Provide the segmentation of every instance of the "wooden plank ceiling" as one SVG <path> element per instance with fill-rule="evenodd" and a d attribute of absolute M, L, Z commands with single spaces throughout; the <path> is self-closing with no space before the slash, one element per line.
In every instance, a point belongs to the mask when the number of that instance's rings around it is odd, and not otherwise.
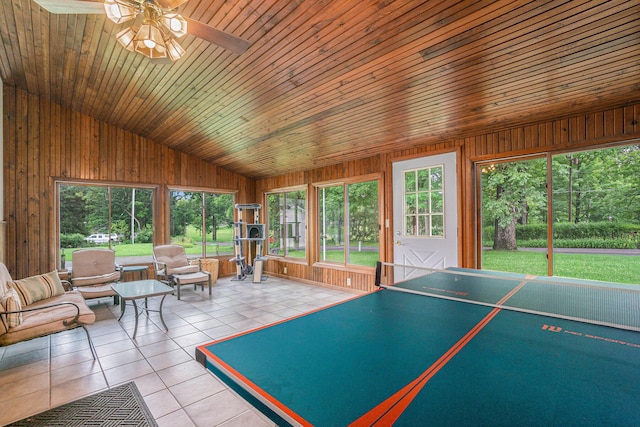
<path fill-rule="evenodd" d="M 52 15 L 31 0 L 0 0 L 0 76 L 4 82 L 175 149 L 180 150 L 255 179 L 313 168 L 475 132 L 619 105 L 640 100 L 640 3 L 636 0 L 537 0 L 471 1 L 190 0 L 180 8 L 182 14 L 251 41 L 250 50 L 239 56 L 188 34 L 179 41 L 188 53 L 174 64 L 159 64 L 119 46 L 114 37 L 122 28 L 100 15 Z"/>

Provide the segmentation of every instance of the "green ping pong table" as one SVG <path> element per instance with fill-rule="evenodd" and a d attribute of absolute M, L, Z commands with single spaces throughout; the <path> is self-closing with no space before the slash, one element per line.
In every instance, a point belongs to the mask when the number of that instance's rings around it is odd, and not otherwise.
<path fill-rule="evenodd" d="M 534 278 L 522 275 L 453 269 L 415 277 L 396 266 L 387 266 L 397 283 L 335 305 L 282 322 L 198 347 L 197 359 L 278 425 L 354 426 L 493 425 L 640 425 L 640 292 L 636 287 L 595 282 Z"/>

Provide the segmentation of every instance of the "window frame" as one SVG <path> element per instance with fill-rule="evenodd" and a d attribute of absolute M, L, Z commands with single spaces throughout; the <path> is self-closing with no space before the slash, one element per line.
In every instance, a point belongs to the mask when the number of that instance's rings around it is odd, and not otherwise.
<path fill-rule="evenodd" d="M 310 249 L 308 245 L 309 239 L 309 222 L 311 218 L 309 214 L 310 199 L 309 198 L 310 191 L 307 185 L 294 186 L 274 189 L 263 192 L 263 220 L 266 227 L 266 240 L 264 249 L 269 257 L 273 257 L 274 259 L 285 260 L 289 262 L 308 263 L 310 253 Z M 271 253 L 270 246 L 270 240 L 271 232 L 269 212 L 269 196 L 277 194 L 286 198 L 286 193 L 305 191 L 305 197 L 304 205 L 305 213 L 305 222 L 304 231 L 299 234 L 304 236 L 305 257 L 292 257 L 288 255 L 287 246 L 285 246 L 285 253 L 282 255 Z M 285 220 L 284 227 L 285 235 L 284 240 L 287 241 L 288 237 L 287 233 L 289 224 Z"/>
<path fill-rule="evenodd" d="M 64 270 L 62 267 L 62 250 L 60 238 L 61 234 L 61 214 L 60 210 L 61 206 L 60 200 L 61 186 L 105 187 L 108 188 L 128 188 L 150 190 L 152 191 L 152 229 L 156 231 L 157 217 L 157 205 L 160 185 L 127 182 L 111 181 L 87 180 L 56 178 L 54 180 L 54 229 L 56 245 L 54 251 L 56 269 Z M 109 207 L 109 229 L 107 234 L 111 234 L 111 207 Z M 155 245 L 155 232 L 151 243 Z M 152 259 L 152 254 L 149 254 L 149 263 Z M 111 249 L 111 242 L 109 246 Z"/>
<path fill-rule="evenodd" d="M 162 230 L 166 238 L 166 242 L 171 243 L 171 204 L 172 192 L 182 192 L 208 194 L 229 194 L 233 196 L 232 207 L 234 210 L 234 221 L 236 220 L 235 215 L 236 215 L 235 206 L 237 202 L 238 190 L 218 189 L 214 189 L 205 187 L 191 186 L 167 186 L 166 199 L 166 207 L 167 217 L 166 230 Z M 203 245 L 202 253 L 199 255 L 187 255 L 191 258 L 210 258 L 231 256 L 233 255 L 233 251 L 229 254 L 211 255 L 207 255 L 205 245 Z M 202 214 L 202 230 L 206 230 L 206 216 Z M 201 212 L 205 212 L 206 206 L 205 200 L 203 197 L 203 204 Z M 203 244 L 206 240 L 206 233 L 203 232 Z"/>
<path fill-rule="evenodd" d="M 490 157 L 484 157 L 473 160 L 474 190 L 474 208 L 477 213 L 474 219 L 474 246 L 475 252 L 473 258 L 474 268 L 484 268 L 483 255 L 483 229 L 484 221 L 482 215 L 482 175 L 485 168 L 491 170 L 496 165 L 506 163 L 513 163 L 537 159 L 545 159 L 546 166 L 546 216 L 547 220 L 546 227 L 546 245 L 543 249 L 545 258 L 547 277 L 554 277 L 559 268 L 556 264 L 556 255 L 562 254 L 562 246 L 556 246 L 555 227 L 557 223 L 557 200 L 556 173 L 555 158 L 564 155 L 578 155 L 588 152 L 604 151 L 609 149 L 630 147 L 639 145 L 636 140 L 623 140 L 616 143 L 570 147 L 556 150 L 547 150 L 518 156 Z M 570 275 L 586 280 L 600 280 L 595 278 L 570 273 Z M 562 206 L 568 202 L 563 200 Z M 559 274 L 567 275 L 566 271 Z"/>
<path fill-rule="evenodd" d="M 329 187 L 342 186 L 344 201 L 343 206 L 345 218 L 348 218 L 347 186 L 353 184 L 375 181 L 377 181 L 378 192 L 378 199 L 377 203 L 378 209 L 378 259 L 383 261 L 385 252 L 384 231 L 383 225 L 385 213 L 384 208 L 384 181 L 382 172 L 371 174 L 361 175 L 344 179 L 316 182 L 312 184 L 314 191 L 314 225 L 313 229 L 314 243 L 314 265 L 344 269 L 363 269 L 369 271 L 375 269 L 375 265 L 371 267 L 363 265 L 347 263 L 347 252 L 348 240 L 347 227 L 345 227 L 343 234 L 343 241 L 345 241 L 345 247 L 343 251 L 343 262 L 320 260 L 321 251 L 320 208 L 321 210 L 320 195 L 321 189 Z"/>

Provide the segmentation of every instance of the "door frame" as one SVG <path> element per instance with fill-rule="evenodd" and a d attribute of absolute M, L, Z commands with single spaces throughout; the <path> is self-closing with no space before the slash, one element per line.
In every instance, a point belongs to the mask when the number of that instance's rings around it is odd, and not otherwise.
<path fill-rule="evenodd" d="M 473 179 L 473 172 L 468 170 L 465 174 L 465 169 L 462 164 L 462 151 L 460 145 L 453 148 L 415 155 L 400 156 L 390 158 L 387 163 L 387 181 L 386 186 L 387 190 L 386 199 L 392 202 L 386 205 L 384 225 L 386 232 L 386 259 L 391 263 L 395 262 L 394 228 L 396 219 L 394 216 L 394 210 L 395 196 L 393 186 L 393 167 L 394 163 L 403 161 L 412 160 L 424 157 L 431 157 L 444 154 L 455 153 L 457 189 L 456 190 L 457 214 L 457 243 L 457 262 L 458 266 L 463 266 L 463 233 L 465 229 L 463 221 L 465 217 L 464 212 L 465 203 L 463 197 L 464 189 L 470 174 Z"/>

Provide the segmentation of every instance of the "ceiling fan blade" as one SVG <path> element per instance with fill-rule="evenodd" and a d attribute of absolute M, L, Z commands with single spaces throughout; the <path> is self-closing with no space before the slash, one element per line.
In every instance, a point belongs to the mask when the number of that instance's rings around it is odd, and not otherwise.
<path fill-rule="evenodd" d="M 104 14 L 105 12 L 103 2 L 86 1 L 80 0 L 33 0 L 41 7 L 51 13 L 56 14 Z"/>
<path fill-rule="evenodd" d="M 191 19 L 184 17 L 187 21 L 187 29 L 188 33 L 208 41 L 221 47 L 231 51 L 239 55 L 243 54 L 251 45 L 249 41 L 214 28 L 196 20 Z"/>
<path fill-rule="evenodd" d="M 186 2 L 188 0 L 156 0 L 156 3 L 162 7 L 166 9 L 173 9 L 178 7 Z"/>

